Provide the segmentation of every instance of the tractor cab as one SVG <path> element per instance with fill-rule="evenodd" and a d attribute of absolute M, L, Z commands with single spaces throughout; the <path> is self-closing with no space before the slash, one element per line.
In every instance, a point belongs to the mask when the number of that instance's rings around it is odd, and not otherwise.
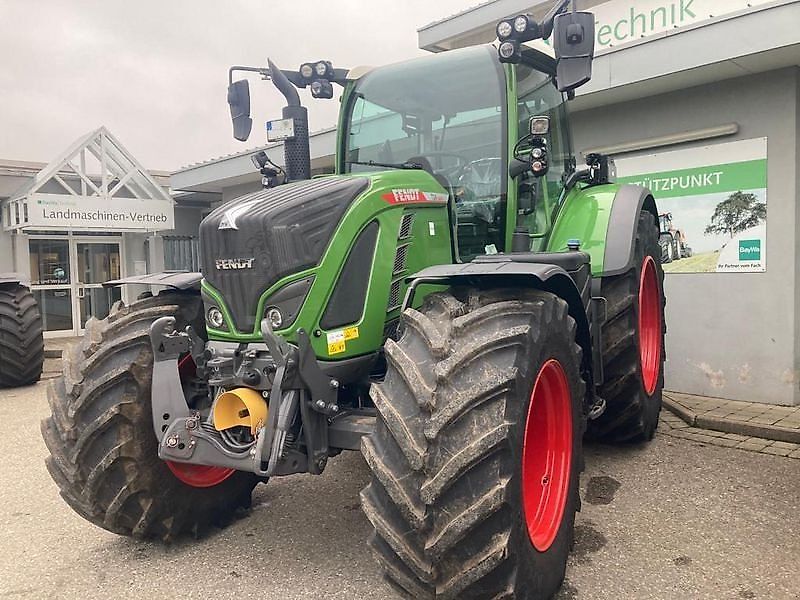
<path fill-rule="evenodd" d="M 342 123 L 337 150 L 337 173 L 367 173 L 394 168 L 418 168 L 429 172 L 450 196 L 454 233 L 454 260 L 467 261 L 480 254 L 510 252 L 513 232 L 527 232 L 531 240 L 544 235 L 568 174 L 575 171 L 564 97 L 553 84 L 554 60 L 533 50 L 526 50 L 525 58 L 536 56 L 543 71 L 523 63 L 507 66 L 499 62 L 494 46 L 478 46 L 438 54 L 368 71 L 353 81 L 344 94 Z M 529 136 L 529 122 L 534 117 L 547 120 L 549 127 L 549 170 L 539 175 L 528 169 L 514 177 L 507 166 L 518 141 Z"/>

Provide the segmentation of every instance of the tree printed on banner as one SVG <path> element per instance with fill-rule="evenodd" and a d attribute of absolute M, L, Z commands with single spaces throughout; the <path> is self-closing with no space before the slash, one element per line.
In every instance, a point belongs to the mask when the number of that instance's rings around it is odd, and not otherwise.
<path fill-rule="evenodd" d="M 755 194 L 737 191 L 716 206 L 709 225 L 705 229 L 705 234 L 725 234 L 732 238 L 738 233 L 754 227 L 766 219 L 766 202 L 759 202 Z"/>

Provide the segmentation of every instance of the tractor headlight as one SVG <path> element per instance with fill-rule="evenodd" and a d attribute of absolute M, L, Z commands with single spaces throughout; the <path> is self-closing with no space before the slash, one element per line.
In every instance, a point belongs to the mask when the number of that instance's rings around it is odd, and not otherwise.
<path fill-rule="evenodd" d="M 314 72 L 314 66 L 309 63 L 303 63 L 300 68 L 299 71 L 302 77 L 306 79 L 312 79 Z"/>
<path fill-rule="evenodd" d="M 320 61 L 316 63 L 314 68 L 317 76 L 320 78 L 324 78 L 328 72 L 328 64 L 324 61 Z"/>
<path fill-rule="evenodd" d="M 283 317 L 279 309 L 275 307 L 269 307 L 265 313 L 265 317 L 269 322 L 273 330 L 277 330 L 280 329 L 283 323 Z"/>
<path fill-rule="evenodd" d="M 501 58 L 505 59 L 509 59 L 513 57 L 517 52 L 517 48 L 516 44 L 510 41 L 507 41 L 500 44 L 498 52 Z"/>
<path fill-rule="evenodd" d="M 329 99 L 333 97 L 333 88 L 330 82 L 324 79 L 314 80 L 311 84 L 311 93 L 313 98 Z"/>
<path fill-rule="evenodd" d="M 498 23 L 496 30 L 498 38 L 502 40 L 507 38 L 511 35 L 513 31 L 513 27 L 511 22 L 507 21 L 502 21 Z"/>
<path fill-rule="evenodd" d="M 529 26 L 529 21 L 526 15 L 518 15 L 514 20 L 513 26 L 514 30 L 518 33 L 522 33 L 526 32 Z"/>
<path fill-rule="evenodd" d="M 207 320 L 210 326 L 216 329 L 220 329 L 224 326 L 225 322 L 224 316 L 220 309 L 216 307 L 211 307 L 207 312 Z"/>

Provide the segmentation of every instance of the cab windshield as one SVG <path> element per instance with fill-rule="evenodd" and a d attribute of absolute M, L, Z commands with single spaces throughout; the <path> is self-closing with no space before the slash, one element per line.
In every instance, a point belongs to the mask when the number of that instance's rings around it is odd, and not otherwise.
<path fill-rule="evenodd" d="M 506 141 L 505 76 L 492 47 L 481 46 L 446 52 L 380 68 L 370 72 L 357 81 L 346 108 L 342 172 L 356 173 L 402 167 L 403 163 L 415 163 L 431 173 L 455 200 L 460 255 L 462 259 L 496 249 L 503 251 L 506 189 L 506 176 L 504 170 Z"/>

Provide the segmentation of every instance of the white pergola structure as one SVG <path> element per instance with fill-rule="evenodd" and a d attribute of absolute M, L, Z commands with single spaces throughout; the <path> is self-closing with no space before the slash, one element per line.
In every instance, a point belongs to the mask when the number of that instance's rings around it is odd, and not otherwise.
<path fill-rule="evenodd" d="M 32 181 L 19 190 L 6 201 L 3 210 L 3 225 L 6 230 L 47 230 L 77 228 L 88 230 L 141 231 L 171 230 L 174 226 L 173 201 L 167 192 L 103 125 L 102 126 L 77 140 L 62 154 L 41 170 Z"/>

